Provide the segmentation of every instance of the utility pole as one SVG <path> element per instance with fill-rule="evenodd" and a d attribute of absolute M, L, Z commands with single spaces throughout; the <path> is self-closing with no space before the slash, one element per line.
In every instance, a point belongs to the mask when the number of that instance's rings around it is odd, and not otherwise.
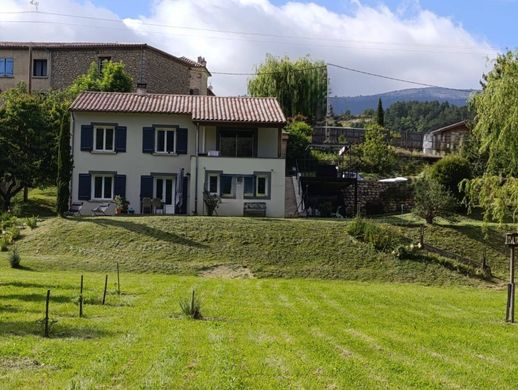
<path fill-rule="evenodd" d="M 507 233 L 506 236 L 505 245 L 510 248 L 510 279 L 507 291 L 508 291 L 506 313 L 506 321 L 514 324 L 515 302 L 515 285 L 514 281 L 515 271 L 515 249 L 518 244 L 518 233 Z"/>

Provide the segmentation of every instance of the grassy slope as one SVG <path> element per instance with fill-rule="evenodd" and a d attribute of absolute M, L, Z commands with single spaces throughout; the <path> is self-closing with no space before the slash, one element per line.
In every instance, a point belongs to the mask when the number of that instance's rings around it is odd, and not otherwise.
<path fill-rule="evenodd" d="M 57 388 L 405 388 L 510 388 L 516 387 L 516 367 L 518 363 L 518 329 L 503 323 L 504 291 L 466 287 L 441 288 L 411 285 L 299 280 L 224 280 L 164 275 L 122 274 L 122 295 L 118 298 L 112 281 L 106 305 L 86 304 L 86 318 L 77 318 L 78 273 L 58 271 L 47 272 L 15 271 L 0 265 L 0 382 L 5 389 Z M 179 317 L 178 299 L 188 296 L 192 286 L 202 295 L 202 310 L 209 321 L 193 321 Z M 36 321 L 43 316 L 45 290 L 52 287 L 51 317 L 57 321 L 50 339 L 43 339 Z M 105 274 L 85 273 L 86 297 L 89 302 L 99 302 Z"/>
<path fill-rule="evenodd" d="M 219 264 L 239 264 L 247 267 L 258 277 L 302 277 L 359 280 L 371 280 L 446 284 L 471 283 L 475 282 L 432 262 L 403 261 L 386 254 L 378 253 L 366 244 L 357 242 L 345 233 L 345 224 L 339 221 L 279 220 L 240 218 L 177 217 L 97 217 L 74 219 L 49 219 L 33 232 L 25 232 L 26 236 L 18 244 L 25 264 L 38 269 L 77 269 L 94 271 L 113 269 L 115 261 L 119 261 L 125 271 L 191 274 L 196 274 L 205 269 Z"/>

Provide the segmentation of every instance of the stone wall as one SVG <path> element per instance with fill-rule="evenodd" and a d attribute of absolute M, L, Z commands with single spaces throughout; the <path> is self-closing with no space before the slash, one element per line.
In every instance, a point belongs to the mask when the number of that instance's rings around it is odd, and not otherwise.
<path fill-rule="evenodd" d="M 135 91 L 137 83 L 146 83 L 148 93 L 166 93 L 189 94 L 189 67 L 148 48 L 123 48 L 69 49 L 52 49 L 51 58 L 51 88 L 58 89 L 68 86 L 80 75 L 86 73 L 91 63 L 98 62 L 100 57 L 110 57 L 112 61 L 121 61 L 125 64 L 125 68 L 132 78 Z"/>
<path fill-rule="evenodd" d="M 361 215 L 372 215 L 388 213 L 405 212 L 409 212 L 413 206 L 413 195 L 412 184 L 408 182 L 400 183 L 387 183 L 375 181 L 358 181 L 358 191 L 357 195 L 358 201 L 358 208 Z M 350 185 L 344 192 L 344 202 L 346 206 L 346 214 L 350 216 L 354 214 L 354 185 Z"/>

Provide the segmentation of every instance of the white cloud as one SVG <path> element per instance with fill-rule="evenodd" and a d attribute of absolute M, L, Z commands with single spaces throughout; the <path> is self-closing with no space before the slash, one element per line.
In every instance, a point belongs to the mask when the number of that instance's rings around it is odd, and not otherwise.
<path fill-rule="evenodd" d="M 385 6 L 369 7 L 357 0 L 346 2 L 351 6 L 347 13 L 336 13 L 316 4 L 293 1 L 277 7 L 268 0 L 154 0 L 148 17 L 129 19 L 116 23 L 54 17 L 31 14 L 30 19 L 57 20 L 82 26 L 56 25 L 30 25 L 0 22 L 2 40 L 105 41 L 146 42 L 176 55 L 196 58 L 199 54 L 207 58 L 209 70 L 228 72 L 252 72 L 264 59 L 267 52 L 279 57 L 287 55 L 293 58 L 309 54 L 312 58 L 373 72 L 426 83 L 462 88 L 476 88 L 483 72 L 487 70 L 488 58 L 494 57 L 496 51 L 490 44 L 471 35 L 459 23 L 421 8 L 416 0 L 404 1 L 398 9 L 392 10 Z M 332 94 L 341 95 L 357 95 L 411 87 L 412 85 L 375 78 L 330 68 Z M 45 9 L 41 5 L 39 9 L 106 18 L 118 18 L 114 13 L 90 3 L 71 0 L 45 0 Z M 214 75 L 212 81 L 216 94 L 245 94 L 247 77 Z M 30 9 L 27 1 L 3 0 L 0 9 Z M 0 19 L 29 19 L 26 15 L 6 15 Z M 191 29 L 166 27 L 161 25 L 183 26 Z M 228 31 L 260 34 L 235 34 Z"/>

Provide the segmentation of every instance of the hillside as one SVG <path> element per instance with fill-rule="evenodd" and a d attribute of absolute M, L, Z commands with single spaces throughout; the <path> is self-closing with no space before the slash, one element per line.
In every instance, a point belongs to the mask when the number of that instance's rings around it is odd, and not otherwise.
<path fill-rule="evenodd" d="M 35 269 L 78 269 L 90 271 L 113 270 L 115 261 L 119 261 L 124 271 L 167 273 L 198 275 L 225 266 L 230 269 L 243 267 L 257 277 L 313 278 L 410 282 L 433 284 L 471 284 L 479 282 L 447 268 L 427 256 L 419 261 L 400 260 L 389 254 L 375 251 L 370 245 L 356 241 L 345 232 L 344 221 L 308 220 L 277 220 L 241 218 L 169 217 L 99 217 L 95 218 L 65 219 L 51 218 L 33 231 L 24 231 L 25 237 L 17 244 L 26 264 Z M 466 236 L 466 240 L 471 240 L 473 245 L 477 245 L 476 240 Z M 415 234 L 416 229 L 409 228 L 408 235 Z"/>
<path fill-rule="evenodd" d="M 432 101 L 447 102 L 453 105 L 460 106 L 466 105 L 468 98 L 475 90 L 452 90 L 441 88 L 431 88 L 416 88 L 394 91 L 378 94 L 365 96 L 343 97 L 330 97 L 329 102 L 333 109 L 334 115 L 340 115 L 344 113 L 348 110 L 354 115 L 358 115 L 362 113 L 367 109 L 377 109 L 378 99 L 382 98 L 383 106 L 386 109 L 396 102 L 403 102 L 416 101 L 421 102 Z"/>

